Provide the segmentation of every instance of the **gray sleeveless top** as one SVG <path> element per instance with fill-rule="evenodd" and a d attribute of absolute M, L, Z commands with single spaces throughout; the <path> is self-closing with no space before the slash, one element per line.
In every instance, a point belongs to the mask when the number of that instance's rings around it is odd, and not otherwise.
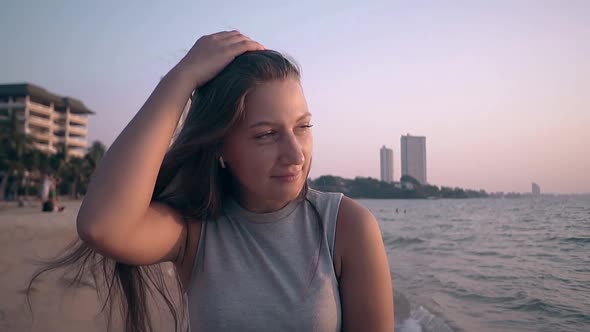
<path fill-rule="evenodd" d="M 341 331 L 341 311 L 339 291 L 333 261 L 336 220 L 342 193 L 325 193 L 310 189 L 305 200 L 295 201 L 280 210 L 271 213 L 259 214 L 248 211 L 232 200 L 225 201 L 222 216 L 217 220 L 202 223 L 200 240 L 187 295 L 191 332 L 213 331 Z"/>

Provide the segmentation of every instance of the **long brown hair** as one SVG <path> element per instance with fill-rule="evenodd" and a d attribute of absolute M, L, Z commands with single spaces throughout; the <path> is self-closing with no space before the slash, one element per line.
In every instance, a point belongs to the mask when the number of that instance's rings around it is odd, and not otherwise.
<path fill-rule="evenodd" d="M 187 223 L 191 220 L 210 221 L 219 215 L 224 196 L 230 193 L 232 184 L 231 175 L 219 165 L 219 150 L 223 139 L 244 116 L 246 96 L 261 83 L 289 78 L 300 79 L 300 70 L 294 62 L 277 52 L 266 50 L 245 53 L 239 56 L 212 80 L 194 92 L 191 101 L 191 106 L 182 128 L 164 157 L 155 185 L 152 200 L 165 203 L 180 212 Z M 104 301 L 101 312 L 107 310 L 108 330 L 111 330 L 113 310 L 117 308 L 124 322 L 124 329 L 128 332 L 153 331 L 148 306 L 148 295 L 159 294 L 169 309 L 175 324 L 175 331 L 179 331 L 185 318 L 185 304 L 182 300 L 182 289 L 180 277 L 176 272 L 177 295 L 181 299 L 179 308 L 175 302 L 165 280 L 161 265 L 143 266 L 132 266 L 101 256 L 77 238 L 59 257 L 43 262 L 44 266 L 32 276 L 27 289 L 27 299 L 30 308 L 30 290 L 35 279 L 45 272 L 59 268 L 67 268 L 76 272 L 69 286 L 79 286 L 87 282 L 85 278 L 92 277 L 98 294 Z M 307 182 L 302 191 L 303 198 L 307 190 Z M 185 248 L 190 241 L 187 233 Z M 107 294 L 100 294 L 102 289 Z M 185 253 L 179 253 L 183 258 Z"/>

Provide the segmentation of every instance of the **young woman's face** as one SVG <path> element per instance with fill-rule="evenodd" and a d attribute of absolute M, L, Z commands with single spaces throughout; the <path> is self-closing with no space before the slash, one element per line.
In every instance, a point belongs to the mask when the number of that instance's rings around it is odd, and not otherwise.
<path fill-rule="evenodd" d="M 297 197 L 306 181 L 309 170 L 312 151 L 311 115 L 308 110 L 306 101 L 299 81 L 294 78 L 263 83 L 246 97 L 245 118 L 223 142 L 222 156 L 229 170 L 240 185 L 240 198 L 250 209 L 261 210 L 272 208 L 279 208 L 287 202 Z"/>

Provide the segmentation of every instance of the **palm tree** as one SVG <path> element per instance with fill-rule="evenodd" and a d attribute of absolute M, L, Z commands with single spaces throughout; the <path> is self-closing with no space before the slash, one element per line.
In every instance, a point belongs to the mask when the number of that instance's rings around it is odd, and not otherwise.
<path fill-rule="evenodd" d="M 49 156 L 49 164 L 50 170 L 56 174 L 60 172 L 65 166 L 67 162 L 67 153 L 68 155 L 67 147 L 65 143 L 59 143 L 56 147 L 57 152 Z"/>
<path fill-rule="evenodd" d="M 39 185 L 44 175 L 49 174 L 56 174 L 51 168 L 50 162 L 52 157 L 49 153 L 36 149 L 32 149 L 23 156 L 23 163 L 25 168 L 27 172 L 25 173 L 26 177 L 23 181 L 25 185 L 24 195 L 27 196 L 31 181 L 39 181 Z"/>
<path fill-rule="evenodd" d="M 23 181 L 24 189 L 23 195 L 26 197 L 28 196 L 28 192 L 30 181 L 31 179 L 40 178 L 40 174 L 39 170 L 40 168 L 41 158 L 42 152 L 36 149 L 31 149 L 24 154 L 22 160 L 23 165 L 24 169 L 22 183 Z"/>
<path fill-rule="evenodd" d="M 99 141 L 94 141 L 89 148 L 84 158 L 72 157 L 58 169 L 58 173 L 63 182 L 64 188 L 67 187 L 67 191 L 71 198 L 77 198 L 78 194 L 84 193 L 93 172 L 106 151 L 105 145 Z M 62 146 L 58 151 L 65 151 Z M 55 159 L 61 159 L 57 155 Z"/>
<path fill-rule="evenodd" d="M 79 193 L 79 185 L 86 182 L 86 173 L 85 169 L 88 168 L 88 163 L 85 159 L 73 157 L 64 166 L 60 171 L 60 177 L 65 184 L 67 184 L 68 189 L 68 193 L 71 198 L 77 198 L 77 194 Z"/>
<path fill-rule="evenodd" d="M 105 145 L 101 142 L 97 140 L 98 141 L 94 141 L 88 149 L 88 151 L 85 156 L 85 158 L 89 163 L 93 171 L 95 169 L 98 163 L 102 158 L 106 151 L 106 149 Z"/>
<path fill-rule="evenodd" d="M 0 121 L 0 171 L 3 175 L 0 184 L 0 200 L 4 200 L 9 177 L 14 175 L 14 179 L 18 184 L 19 175 L 24 176 L 25 167 L 24 162 L 24 156 L 34 149 L 31 138 L 26 135 L 20 128 L 21 126 L 17 116 L 17 112 L 11 111 L 9 119 Z M 16 197 L 18 193 L 18 185 L 14 185 L 14 196 Z"/>
<path fill-rule="evenodd" d="M 84 158 L 86 162 L 85 164 L 86 166 L 84 169 L 85 177 L 82 190 L 85 193 L 87 187 L 90 181 L 90 179 L 96 168 L 98 164 L 106 152 L 106 148 L 104 144 L 97 140 L 92 143 L 87 152 Z"/>

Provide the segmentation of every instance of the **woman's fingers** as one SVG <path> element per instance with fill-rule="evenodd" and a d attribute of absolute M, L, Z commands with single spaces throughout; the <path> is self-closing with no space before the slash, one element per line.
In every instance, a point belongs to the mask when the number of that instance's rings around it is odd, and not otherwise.
<path fill-rule="evenodd" d="M 229 31 L 222 31 L 208 35 L 213 39 L 222 39 L 230 37 L 235 35 L 240 34 L 240 32 L 236 30 L 233 30 Z"/>
<path fill-rule="evenodd" d="M 265 47 L 259 43 L 242 34 L 234 35 L 222 40 L 224 45 L 223 44 L 224 49 L 233 55 L 237 56 L 238 55 L 248 51 L 265 50 Z"/>
<path fill-rule="evenodd" d="M 239 54 L 249 51 L 265 50 L 264 46 L 257 42 L 252 40 L 248 39 L 236 42 L 229 47 L 235 52 Z"/>
<path fill-rule="evenodd" d="M 237 30 L 233 30 L 231 31 L 227 31 L 220 35 L 219 36 L 220 39 L 223 40 L 231 38 L 236 36 L 243 35 Z"/>
<path fill-rule="evenodd" d="M 201 37 L 193 46 L 181 61 L 179 65 L 182 70 L 193 76 L 196 83 L 195 87 L 200 87 L 216 75 L 236 57 L 245 52 L 249 51 L 264 50 L 264 46 L 237 31 L 225 31 Z"/>

